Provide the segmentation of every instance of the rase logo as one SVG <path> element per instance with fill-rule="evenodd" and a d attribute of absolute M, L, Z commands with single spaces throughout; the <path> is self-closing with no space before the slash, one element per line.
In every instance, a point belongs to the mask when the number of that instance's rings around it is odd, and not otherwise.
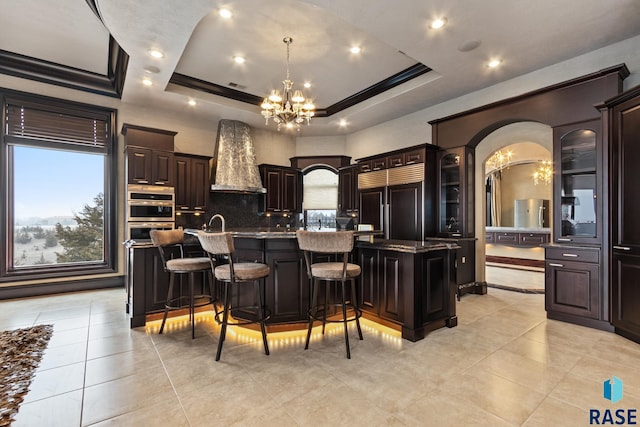
<path fill-rule="evenodd" d="M 614 410 L 608 409 L 603 410 L 595 409 L 590 409 L 590 415 L 589 424 L 594 425 L 636 425 L 636 409 L 618 409 Z M 612 376 L 611 379 L 608 379 L 603 382 L 603 397 L 615 404 L 623 398 L 623 381 L 615 376 Z"/>

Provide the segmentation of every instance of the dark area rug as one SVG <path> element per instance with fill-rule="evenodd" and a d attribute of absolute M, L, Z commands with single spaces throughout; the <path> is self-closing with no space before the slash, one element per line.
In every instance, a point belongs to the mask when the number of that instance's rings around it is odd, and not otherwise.
<path fill-rule="evenodd" d="M 39 364 L 53 332 L 53 325 L 39 325 L 33 327 L 0 332 L 0 426 L 6 426 L 10 425 L 19 408 L 27 392 L 34 373 Z"/>

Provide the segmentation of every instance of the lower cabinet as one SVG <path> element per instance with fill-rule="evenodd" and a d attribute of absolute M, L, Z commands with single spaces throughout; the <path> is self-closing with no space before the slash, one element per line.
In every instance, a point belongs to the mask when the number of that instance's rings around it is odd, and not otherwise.
<path fill-rule="evenodd" d="M 358 284 L 358 304 L 367 317 L 380 322 L 400 326 L 402 331 L 402 337 L 411 341 L 422 340 L 428 331 L 445 325 L 451 327 L 457 324 L 455 309 L 455 290 L 452 254 L 447 250 L 432 251 L 421 253 L 414 253 L 366 247 L 370 244 L 363 243 L 356 250 L 356 262 L 361 266 L 362 272 Z"/>
<path fill-rule="evenodd" d="M 127 303 L 127 308 L 131 321 L 131 327 L 145 326 L 145 315 L 163 312 L 169 285 L 169 273 L 165 272 L 159 252 L 156 247 L 136 247 L 129 249 L 126 278 L 128 298 Z M 176 275 L 173 294 L 173 298 L 188 295 L 188 275 Z M 196 294 L 209 293 L 208 280 L 202 273 L 194 275 L 194 289 Z M 176 247 L 175 252 L 165 251 L 173 257 L 179 256 L 179 251 Z"/>
<path fill-rule="evenodd" d="M 309 285 L 302 255 L 299 250 L 295 239 L 271 239 L 235 238 L 234 242 L 236 251 L 234 259 L 245 262 L 261 262 L 267 264 L 270 268 L 270 274 L 265 280 L 264 293 L 263 297 L 265 304 L 271 311 L 271 316 L 267 323 L 287 323 L 306 322 L 309 306 Z M 256 304 L 253 284 L 248 283 L 240 286 L 232 302 L 232 306 L 250 306 Z"/>
<path fill-rule="evenodd" d="M 549 318 L 561 320 L 606 330 L 611 330 L 608 320 L 608 309 L 606 305 L 602 287 L 600 263 L 601 252 L 599 248 L 553 246 L 545 249 L 545 307 Z"/>

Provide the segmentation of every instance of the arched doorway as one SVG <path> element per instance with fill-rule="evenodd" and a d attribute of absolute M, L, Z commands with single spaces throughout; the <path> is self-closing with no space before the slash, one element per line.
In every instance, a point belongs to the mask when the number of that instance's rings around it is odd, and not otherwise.
<path fill-rule="evenodd" d="M 529 155 L 523 152 L 517 153 L 514 147 L 514 163 L 521 161 L 538 160 L 540 150 L 534 150 L 535 145 L 545 152 L 551 153 L 553 144 L 552 128 L 548 125 L 542 123 L 529 121 L 523 121 L 504 125 L 496 129 L 480 140 L 475 150 L 475 225 L 477 242 L 476 247 L 476 281 L 486 281 L 486 236 L 485 232 L 486 222 L 486 191 L 485 187 L 486 161 L 496 151 L 518 143 L 517 147 L 529 151 Z"/>
<path fill-rule="evenodd" d="M 541 247 L 527 247 L 486 243 L 486 226 L 500 227 L 489 229 L 512 232 L 517 232 L 517 228 L 510 230 L 513 226 L 526 227 L 528 225 L 516 224 L 514 218 L 514 206 L 516 200 L 531 199 L 547 200 L 549 205 L 548 218 L 552 218 L 552 185 L 541 183 L 534 185 L 533 173 L 540 161 L 552 159 L 552 127 L 541 123 L 526 121 L 509 124 L 495 130 L 480 141 L 476 148 L 476 209 L 475 214 L 476 220 L 477 254 L 482 251 L 484 260 L 477 263 L 485 267 L 483 280 L 498 286 L 539 292 L 544 289 L 543 265 L 544 251 Z M 494 174 L 495 180 L 494 185 L 500 185 L 501 191 L 499 198 L 501 202 L 497 215 L 499 222 L 495 223 L 496 212 L 494 206 L 494 224 L 489 224 L 491 218 L 487 219 L 487 205 L 492 202 L 487 197 L 486 182 L 487 174 L 491 172 L 487 166 L 487 161 L 497 150 L 508 151 L 512 153 L 509 166 Z M 498 260 L 496 265 L 487 260 Z"/>

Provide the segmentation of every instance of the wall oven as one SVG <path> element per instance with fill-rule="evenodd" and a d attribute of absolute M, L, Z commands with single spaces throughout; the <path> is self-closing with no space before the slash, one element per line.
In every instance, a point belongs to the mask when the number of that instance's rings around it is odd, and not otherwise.
<path fill-rule="evenodd" d="M 161 222 L 166 223 L 175 221 L 175 193 L 173 187 L 155 186 L 147 185 L 129 184 L 127 190 L 127 223 L 136 222 Z"/>
<path fill-rule="evenodd" d="M 132 240 L 134 245 L 151 245 L 150 230 L 174 230 L 174 222 L 129 222 L 127 225 L 127 235 L 126 240 L 128 241 Z"/>

